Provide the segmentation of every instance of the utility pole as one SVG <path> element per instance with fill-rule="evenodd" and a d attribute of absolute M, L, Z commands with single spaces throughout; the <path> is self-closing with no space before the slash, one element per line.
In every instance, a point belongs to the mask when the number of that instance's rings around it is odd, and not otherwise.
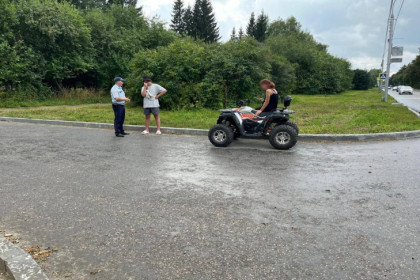
<path fill-rule="evenodd" d="M 389 31 L 388 46 L 387 65 L 386 77 L 385 86 L 385 92 L 383 101 L 387 103 L 388 97 L 388 91 L 390 75 L 391 58 L 393 41 L 394 25 L 394 15 L 393 11 L 394 7 L 394 0 L 391 0 L 390 14 L 391 14 L 390 18 L 389 19 Z"/>

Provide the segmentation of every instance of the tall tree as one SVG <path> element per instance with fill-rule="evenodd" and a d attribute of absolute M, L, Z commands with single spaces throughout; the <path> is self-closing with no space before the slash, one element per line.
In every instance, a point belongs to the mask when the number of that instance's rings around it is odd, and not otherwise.
<path fill-rule="evenodd" d="M 207 43 L 217 42 L 220 39 L 219 30 L 210 0 L 197 0 L 196 5 L 198 2 L 199 10 L 200 10 L 196 16 L 195 13 L 193 17 L 197 19 L 198 24 L 198 28 L 197 37 L 204 40 Z M 194 9 L 194 14 L 196 11 L 196 9 Z"/>
<path fill-rule="evenodd" d="M 201 34 L 203 29 L 204 29 L 202 25 L 203 17 L 202 11 L 201 8 L 201 0 L 196 0 L 192 11 L 192 23 L 191 28 L 192 30 L 191 35 L 194 39 L 198 40 L 197 39 L 201 38 Z"/>
<path fill-rule="evenodd" d="M 193 14 L 193 12 L 191 6 L 188 6 L 183 15 L 183 21 L 185 25 L 185 34 L 188 36 L 194 37 L 195 29 Z"/>
<path fill-rule="evenodd" d="M 256 30 L 256 26 L 255 15 L 253 11 L 251 14 L 251 15 L 247 28 L 247 35 L 253 37 L 255 37 Z"/>
<path fill-rule="evenodd" d="M 185 11 L 183 5 L 183 1 L 181 0 L 175 0 L 173 8 L 171 24 L 170 25 L 171 29 L 177 33 L 183 35 L 185 35 L 186 31 L 186 25 L 184 21 L 184 15 Z"/>
<path fill-rule="evenodd" d="M 369 73 L 365 70 L 358 69 L 354 70 L 353 84 L 355 90 L 367 90 L 369 87 L 370 81 L 369 77 Z"/>
<path fill-rule="evenodd" d="M 245 37 L 245 35 L 242 27 L 241 26 L 238 34 L 238 39 L 241 40 Z"/>
<path fill-rule="evenodd" d="M 236 31 L 235 27 L 233 27 L 230 40 L 233 41 L 237 41 L 238 39 L 237 34 L 236 36 Z"/>
<path fill-rule="evenodd" d="M 261 42 L 265 41 L 265 40 L 267 36 L 268 27 L 269 23 L 269 19 L 267 15 L 262 12 L 261 13 L 258 17 L 255 27 L 255 36 L 254 34 L 255 39 L 256 39 Z"/>
<path fill-rule="evenodd" d="M 276 20 L 271 23 L 268 29 L 269 36 L 287 36 L 287 35 L 303 33 L 301 24 L 297 21 L 295 17 L 291 17 L 285 20 L 281 19 Z"/>

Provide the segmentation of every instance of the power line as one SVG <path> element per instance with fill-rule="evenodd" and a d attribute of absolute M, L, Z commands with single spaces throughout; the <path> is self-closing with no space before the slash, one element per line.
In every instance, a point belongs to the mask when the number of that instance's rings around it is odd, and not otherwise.
<path fill-rule="evenodd" d="M 395 20 L 394 30 L 395 30 L 397 23 L 397 22 L 399 18 L 400 13 L 402 9 L 404 2 L 404 0 L 402 0 L 399 10 L 397 16 Z"/>

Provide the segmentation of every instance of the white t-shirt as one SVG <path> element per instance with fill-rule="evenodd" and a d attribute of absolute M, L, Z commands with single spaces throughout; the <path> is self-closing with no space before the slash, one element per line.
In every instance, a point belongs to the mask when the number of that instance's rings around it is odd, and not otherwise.
<path fill-rule="evenodd" d="M 155 97 L 166 89 L 157 84 L 153 84 L 147 88 L 147 92 L 143 102 L 143 108 L 153 108 L 160 107 L 158 99 L 155 98 Z M 145 87 L 142 87 L 141 92 L 143 92 L 144 88 Z"/>

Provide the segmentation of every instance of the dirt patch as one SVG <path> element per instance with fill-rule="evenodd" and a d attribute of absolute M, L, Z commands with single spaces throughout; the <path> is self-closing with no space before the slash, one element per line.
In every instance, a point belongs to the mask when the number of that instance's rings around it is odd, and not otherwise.
<path fill-rule="evenodd" d="M 42 248 L 38 245 L 32 247 L 20 246 L 20 247 L 29 254 L 30 254 L 37 263 L 42 262 L 47 260 L 50 255 L 54 252 L 59 252 L 57 251 L 59 250 L 50 248 L 51 247 Z M 20 238 L 12 234 L 3 232 L 5 238 L 10 242 L 14 244 L 16 244 L 20 243 Z M 0 280 L 4 280 L 1 277 L 0 275 Z"/>
<path fill-rule="evenodd" d="M 24 247 L 20 247 L 28 253 L 33 257 L 35 261 L 39 263 L 39 262 L 46 261 L 50 255 L 54 252 L 56 252 L 59 250 L 48 248 L 50 247 L 42 249 L 37 245 L 34 247 L 29 247 L 31 248 Z"/>
<path fill-rule="evenodd" d="M 0 280 L 13 280 L 13 278 L 8 274 L 4 272 L 1 272 L 0 270 Z"/>

